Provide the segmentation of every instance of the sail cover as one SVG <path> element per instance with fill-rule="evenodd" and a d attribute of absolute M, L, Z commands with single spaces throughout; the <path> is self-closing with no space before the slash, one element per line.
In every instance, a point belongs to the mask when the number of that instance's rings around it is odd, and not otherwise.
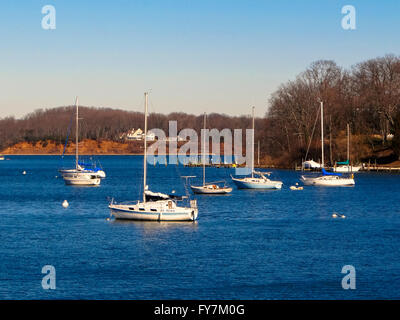
<path fill-rule="evenodd" d="M 347 160 L 343 162 L 337 162 L 338 165 L 349 165 L 349 160 Z"/>
<path fill-rule="evenodd" d="M 313 169 L 320 168 L 321 166 L 320 164 L 312 160 L 307 160 L 309 161 L 305 161 L 304 160 L 303 165 L 305 168 L 309 168 Z"/>
<path fill-rule="evenodd" d="M 92 164 L 79 161 L 78 164 L 83 167 L 83 170 L 85 170 L 97 172 L 102 170 L 102 168 L 97 167 L 96 164 Z"/>
<path fill-rule="evenodd" d="M 161 193 L 157 193 L 147 190 L 145 191 L 146 201 L 152 202 L 151 201 L 170 200 L 181 200 L 184 198 L 181 196 L 173 195 L 169 195 Z"/>
<path fill-rule="evenodd" d="M 342 175 L 341 173 L 327 172 L 323 167 L 322 170 L 323 175 L 327 175 L 331 176 L 333 175 L 338 176 L 342 176 Z"/>

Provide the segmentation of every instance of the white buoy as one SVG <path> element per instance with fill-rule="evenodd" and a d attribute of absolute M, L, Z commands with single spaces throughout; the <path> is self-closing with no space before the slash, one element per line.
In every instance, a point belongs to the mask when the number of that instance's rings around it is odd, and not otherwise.
<path fill-rule="evenodd" d="M 26 175 L 26 171 L 23 171 L 22 174 L 25 175 Z"/>
<path fill-rule="evenodd" d="M 343 218 L 343 219 L 347 217 L 344 215 L 342 215 L 341 218 Z"/>
<path fill-rule="evenodd" d="M 303 187 L 302 186 L 298 186 L 297 182 L 295 186 L 290 186 L 290 190 L 303 190 Z"/>
<path fill-rule="evenodd" d="M 67 200 L 64 200 L 62 204 L 63 207 L 66 208 L 70 205 L 69 204 Z"/>
<path fill-rule="evenodd" d="M 333 218 L 337 218 L 337 214 L 335 213 L 333 214 L 332 215 Z"/>

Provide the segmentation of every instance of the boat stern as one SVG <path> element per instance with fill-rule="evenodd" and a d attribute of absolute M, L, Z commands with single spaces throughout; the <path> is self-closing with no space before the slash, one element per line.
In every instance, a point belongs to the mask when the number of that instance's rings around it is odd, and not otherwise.
<path fill-rule="evenodd" d="M 197 200 L 195 199 L 191 200 L 190 201 L 191 217 L 192 221 L 193 221 L 197 220 L 198 214 Z"/>

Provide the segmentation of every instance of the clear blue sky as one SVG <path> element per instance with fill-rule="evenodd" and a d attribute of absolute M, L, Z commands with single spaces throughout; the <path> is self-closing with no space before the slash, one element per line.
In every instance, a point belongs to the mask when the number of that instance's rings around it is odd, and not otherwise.
<path fill-rule="evenodd" d="M 151 89 L 151 111 L 164 113 L 181 111 L 198 114 L 205 112 L 221 112 L 233 115 L 248 114 L 253 103 L 259 116 L 265 113 L 270 95 L 282 83 L 293 78 L 313 61 L 319 59 L 333 59 L 340 65 L 348 67 L 357 62 L 389 53 L 400 54 L 400 0 L 354 0 L 341 1 L 329 0 L 281 0 L 277 1 L 233 0 L 162 0 L 154 1 L 116 0 L 112 1 L 38 0 L 2 0 L 0 4 L 0 66 L 0 118 L 11 115 L 19 117 L 36 109 L 72 104 L 77 94 L 82 105 L 118 107 L 129 110 L 142 110 L 143 92 Z M 341 7 L 348 4 L 355 6 L 357 15 L 357 30 L 349 31 L 341 29 Z M 56 30 L 41 29 L 42 7 L 48 3 L 56 7 Z"/>

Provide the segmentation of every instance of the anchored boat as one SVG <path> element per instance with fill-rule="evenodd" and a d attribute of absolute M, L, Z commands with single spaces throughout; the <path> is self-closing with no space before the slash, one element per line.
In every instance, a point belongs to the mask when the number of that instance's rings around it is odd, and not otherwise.
<path fill-rule="evenodd" d="M 160 193 L 156 193 L 146 190 L 144 193 L 144 197 L 142 202 L 138 201 L 129 203 L 114 203 L 113 199 L 109 206 L 111 213 L 116 219 L 135 220 L 162 221 L 193 221 L 197 219 L 198 213 L 196 200 L 190 200 L 190 207 L 180 207 L 176 202 L 185 200 L 185 197 L 181 197 Z"/>
<path fill-rule="evenodd" d="M 254 170 L 254 131 L 255 127 L 254 120 L 254 106 L 252 110 L 253 123 L 252 124 L 253 129 L 252 142 L 252 146 L 251 169 L 251 177 L 239 178 L 235 178 L 231 175 L 233 181 L 239 189 L 281 189 L 284 182 L 278 181 L 273 181 L 268 178 L 271 174 L 271 172 L 260 172 Z"/>
<path fill-rule="evenodd" d="M 101 179 L 106 176 L 104 171 L 100 168 L 95 165 L 88 165 L 84 163 L 79 161 L 79 117 L 78 96 L 75 103 L 76 107 L 76 141 L 75 164 L 75 168 L 71 169 L 60 169 L 59 171 L 63 178 L 66 185 L 89 186 L 95 186 L 100 185 Z"/>
<path fill-rule="evenodd" d="M 301 181 L 306 185 L 329 186 L 353 186 L 355 183 L 353 174 L 349 177 L 345 177 L 340 173 L 334 173 L 328 172 L 324 169 L 322 169 L 322 174 L 321 176 L 313 177 L 309 177 L 301 176 Z"/>
<path fill-rule="evenodd" d="M 203 149 L 202 151 L 203 155 L 202 159 L 203 171 L 203 183 L 201 186 L 197 186 L 191 185 L 191 188 L 194 193 L 199 194 L 209 194 L 207 195 L 225 194 L 230 193 L 233 189 L 228 186 L 226 186 L 225 181 L 210 182 L 206 183 L 205 172 L 206 161 L 205 154 L 206 154 L 205 150 L 206 142 L 205 144 L 206 134 L 206 113 L 204 113 L 204 124 L 203 145 Z M 223 185 L 220 184 L 223 183 Z"/>
<path fill-rule="evenodd" d="M 177 204 L 181 201 L 185 201 L 188 197 L 184 196 L 181 197 L 173 195 L 169 195 L 162 193 L 151 192 L 148 188 L 146 178 L 147 180 L 147 123 L 148 101 L 148 93 L 145 93 L 145 118 L 144 141 L 144 164 L 143 168 L 144 172 L 143 179 L 143 200 L 134 202 L 122 203 L 116 203 L 113 199 L 109 205 L 112 215 L 117 219 L 140 220 L 165 221 L 195 221 L 198 216 L 197 200 L 190 200 L 190 206 L 180 206 Z"/>
<path fill-rule="evenodd" d="M 343 176 L 341 173 L 335 173 L 327 172 L 324 168 L 324 124 L 323 126 L 324 112 L 323 103 L 321 100 L 320 104 L 321 114 L 321 167 L 322 175 L 318 176 L 301 176 L 301 180 L 304 185 L 325 186 L 350 186 L 355 185 L 354 177 L 353 173 L 350 177 Z"/>
<path fill-rule="evenodd" d="M 283 184 L 283 182 L 270 180 L 266 175 L 270 175 L 272 173 L 268 172 L 264 172 L 254 171 L 253 169 L 251 177 L 239 178 L 235 178 L 231 176 L 233 181 L 239 189 L 281 189 Z"/>
<path fill-rule="evenodd" d="M 330 169 L 334 172 L 347 173 L 354 172 L 358 172 L 361 168 L 361 166 L 356 166 L 350 165 L 350 127 L 348 123 L 347 125 L 347 160 L 342 162 L 336 162 L 334 167 Z"/>

